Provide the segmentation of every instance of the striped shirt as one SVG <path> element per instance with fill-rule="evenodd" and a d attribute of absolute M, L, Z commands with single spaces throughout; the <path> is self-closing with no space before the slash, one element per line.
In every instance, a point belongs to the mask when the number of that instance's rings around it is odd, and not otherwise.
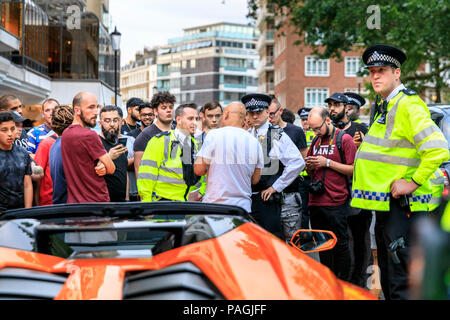
<path fill-rule="evenodd" d="M 39 143 L 48 137 L 54 134 L 54 131 L 50 128 L 49 128 L 45 123 L 41 125 L 33 128 L 27 133 L 28 139 L 28 146 L 27 150 L 33 154 L 35 154 L 37 150 Z"/>

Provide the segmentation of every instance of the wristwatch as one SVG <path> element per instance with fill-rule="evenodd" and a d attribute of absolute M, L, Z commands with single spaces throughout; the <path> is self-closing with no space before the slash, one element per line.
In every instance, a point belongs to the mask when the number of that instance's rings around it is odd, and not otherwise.
<path fill-rule="evenodd" d="M 327 159 L 326 166 L 326 167 L 330 167 L 330 163 L 331 159 Z"/>

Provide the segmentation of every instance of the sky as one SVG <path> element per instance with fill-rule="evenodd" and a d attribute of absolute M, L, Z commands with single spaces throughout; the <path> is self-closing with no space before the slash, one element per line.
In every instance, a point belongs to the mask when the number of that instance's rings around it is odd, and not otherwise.
<path fill-rule="evenodd" d="M 198 26 L 219 22 L 229 22 L 247 24 L 251 21 L 246 16 L 248 11 L 247 6 L 247 0 L 110 0 L 110 11 L 113 21 L 113 30 L 115 25 L 122 35 L 121 40 L 121 67 L 127 64 L 134 59 L 135 52 L 141 50 L 146 46 L 151 47 L 158 45 L 166 45 L 169 38 L 179 37 L 183 35 L 183 29 Z"/>

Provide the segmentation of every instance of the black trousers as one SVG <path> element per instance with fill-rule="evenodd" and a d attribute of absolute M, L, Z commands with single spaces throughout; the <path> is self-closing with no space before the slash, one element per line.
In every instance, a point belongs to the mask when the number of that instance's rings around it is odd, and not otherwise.
<path fill-rule="evenodd" d="M 301 229 L 309 229 L 309 223 L 310 217 L 308 208 L 309 194 L 309 186 L 311 182 L 311 178 L 308 176 L 303 176 L 304 180 L 303 181 L 299 183 L 299 192 L 301 196 L 302 202 L 302 214 L 301 221 L 300 225 Z"/>
<path fill-rule="evenodd" d="M 260 226 L 276 236 L 281 239 L 283 239 L 283 236 L 281 222 L 281 202 L 263 201 L 261 197 L 261 193 L 257 193 L 259 194 L 252 195 L 252 204 L 251 208 L 253 216 Z"/>
<path fill-rule="evenodd" d="M 325 206 L 321 207 L 315 206 L 310 206 L 310 212 L 311 226 L 313 229 L 326 230 L 332 231 L 337 237 L 337 244 L 332 250 L 320 252 L 320 262 L 322 263 L 332 270 L 338 278 L 345 281 L 349 281 L 350 275 L 351 259 L 349 247 L 348 222 L 347 224 L 348 208 L 348 204 L 344 204 L 337 206 Z"/>
<path fill-rule="evenodd" d="M 350 282 L 361 287 L 366 287 L 368 277 L 367 270 L 369 265 L 373 264 L 373 258 L 370 246 L 370 235 L 369 230 L 372 219 L 372 211 L 362 210 L 356 215 L 349 216 L 347 220 L 350 231 L 350 248 L 352 260 L 352 270 L 350 278 Z"/>
<path fill-rule="evenodd" d="M 416 215 L 424 214 L 427 212 L 417 212 L 411 213 L 408 206 L 405 208 L 400 206 L 399 200 L 393 199 L 390 203 L 390 212 L 376 212 L 375 236 L 377 247 L 377 252 L 380 271 L 381 284 L 384 296 L 386 300 L 404 300 L 408 299 L 408 269 L 410 258 L 410 236 L 412 223 Z M 405 248 L 398 248 L 397 255 L 400 263 L 395 263 L 391 254 L 388 249 L 390 244 L 403 236 L 405 243 Z"/>

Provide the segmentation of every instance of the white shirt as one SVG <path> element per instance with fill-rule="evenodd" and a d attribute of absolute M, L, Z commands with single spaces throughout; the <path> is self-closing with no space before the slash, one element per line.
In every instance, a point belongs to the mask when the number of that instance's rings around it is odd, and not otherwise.
<path fill-rule="evenodd" d="M 283 132 L 279 140 L 272 140 L 273 144 L 269 156 L 270 159 L 279 159 L 285 167 L 282 174 L 275 182 L 272 186 L 277 192 L 281 192 L 294 181 L 294 180 L 303 170 L 305 166 L 305 162 L 298 149 L 286 133 Z M 269 120 L 259 128 L 252 128 L 248 130 L 252 136 L 258 137 L 258 140 L 266 135 L 269 127 Z M 267 150 L 263 150 L 265 153 Z"/>
<path fill-rule="evenodd" d="M 401 90 L 406 89 L 406 87 L 402 84 L 401 83 L 398 87 L 393 90 L 385 100 L 388 101 L 389 101 L 397 95 Z"/>
<path fill-rule="evenodd" d="M 205 138 L 203 145 L 197 156 L 210 161 L 207 177 L 207 185 L 203 202 L 227 204 L 239 206 L 251 213 L 251 178 L 256 168 L 264 168 L 264 163 L 263 150 L 257 139 L 252 136 L 245 130 L 240 128 L 229 126 L 209 131 Z"/>

